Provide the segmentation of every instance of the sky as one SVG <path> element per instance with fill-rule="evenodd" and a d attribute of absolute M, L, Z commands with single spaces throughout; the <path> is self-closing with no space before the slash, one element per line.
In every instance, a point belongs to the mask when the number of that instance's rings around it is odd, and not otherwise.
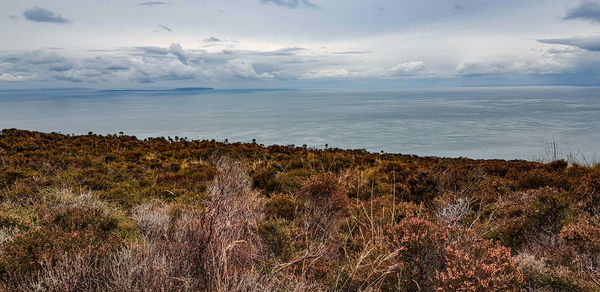
<path fill-rule="evenodd" d="M 0 88 L 48 88 L 53 87 L 132 88 L 211 87 L 217 88 L 350 87 L 425 87 L 536 85 L 600 85 L 600 1 L 514 0 L 185 0 L 151 1 L 109 0 L 0 0 Z"/>

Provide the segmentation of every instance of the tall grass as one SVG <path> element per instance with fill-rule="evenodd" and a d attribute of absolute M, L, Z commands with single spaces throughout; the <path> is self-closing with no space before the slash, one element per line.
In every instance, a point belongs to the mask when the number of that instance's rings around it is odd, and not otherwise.
<path fill-rule="evenodd" d="M 535 160 L 542 163 L 549 163 L 562 160 L 567 162 L 570 165 L 576 165 L 588 167 L 594 167 L 600 165 L 600 158 L 595 153 L 592 157 L 585 156 L 585 154 L 579 151 L 563 150 L 555 139 L 551 142 L 547 143 L 544 147 L 543 153 Z"/>

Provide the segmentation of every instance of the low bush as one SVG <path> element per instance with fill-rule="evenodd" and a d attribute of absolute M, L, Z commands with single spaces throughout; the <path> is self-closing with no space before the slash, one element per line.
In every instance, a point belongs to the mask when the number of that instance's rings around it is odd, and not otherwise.
<path fill-rule="evenodd" d="M 422 218 L 416 217 L 409 217 L 402 220 L 399 224 L 388 226 L 385 231 L 387 248 L 396 254 L 396 263 L 395 271 L 392 277 L 397 289 L 406 291 L 427 290 L 434 290 L 436 284 L 435 280 L 436 272 L 442 268 L 444 264 L 444 247 L 448 238 L 448 230 Z"/>
<path fill-rule="evenodd" d="M 523 276 L 515 264 L 512 258 L 510 249 L 499 245 L 493 241 L 480 239 L 453 242 L 445 248 L 444 253 L 445 261 L 445 265 L 441 272 L 436 273 L 438 284 L 437 291 L 514 291 L 519 289 L 524 282 Z"/>
<path fill-rule="evenodd" d="M 282 194 L 273 194 L 270 198 L 266 200 L 264 208 L 264 212 L 267 217 L 272 218 L 281 218 L 290 221 L 294 220 L 296 217 L 296 215 L 302 213 L 304 203 L 300 200 L 296 198 L 286 195 Z"/>

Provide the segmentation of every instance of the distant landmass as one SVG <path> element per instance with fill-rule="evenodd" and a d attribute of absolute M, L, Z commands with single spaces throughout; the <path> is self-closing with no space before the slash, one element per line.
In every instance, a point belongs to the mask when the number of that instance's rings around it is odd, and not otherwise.
<path fill-rule="evenodd" d="M 163 89 L 132 89 L 110 90 L 102 90 L 99 92 L 163 92 L 184 91 L 203 91 L 214 90 L 214 88 L 204 87 L 182 87 L 184 88 Z"/>

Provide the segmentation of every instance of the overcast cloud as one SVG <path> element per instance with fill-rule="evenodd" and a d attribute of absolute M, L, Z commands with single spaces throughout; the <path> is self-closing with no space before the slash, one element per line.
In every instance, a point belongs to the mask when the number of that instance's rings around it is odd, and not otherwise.
<path fill-rule="evenodd" d="M 0 88 L 85 86 L 111 88 L 155 86 L 259 87 L 318 86 L 334 80 L 340 84 L 382 84 L 427 84 L 462 85 L 467 84 L 496 85 L 498 80 L 526 80 L 535 84 L 570 84 L 577 79 L 577 84 L 600 85 L 600 1 L 558 0 L 479 0 L 424 0 L 420 1 L 398 0 L 219 0 L 185 1 L 83 0 L 74 2 L 69 0 L 0 0 L 5 16 L 0 19 Z"/>

